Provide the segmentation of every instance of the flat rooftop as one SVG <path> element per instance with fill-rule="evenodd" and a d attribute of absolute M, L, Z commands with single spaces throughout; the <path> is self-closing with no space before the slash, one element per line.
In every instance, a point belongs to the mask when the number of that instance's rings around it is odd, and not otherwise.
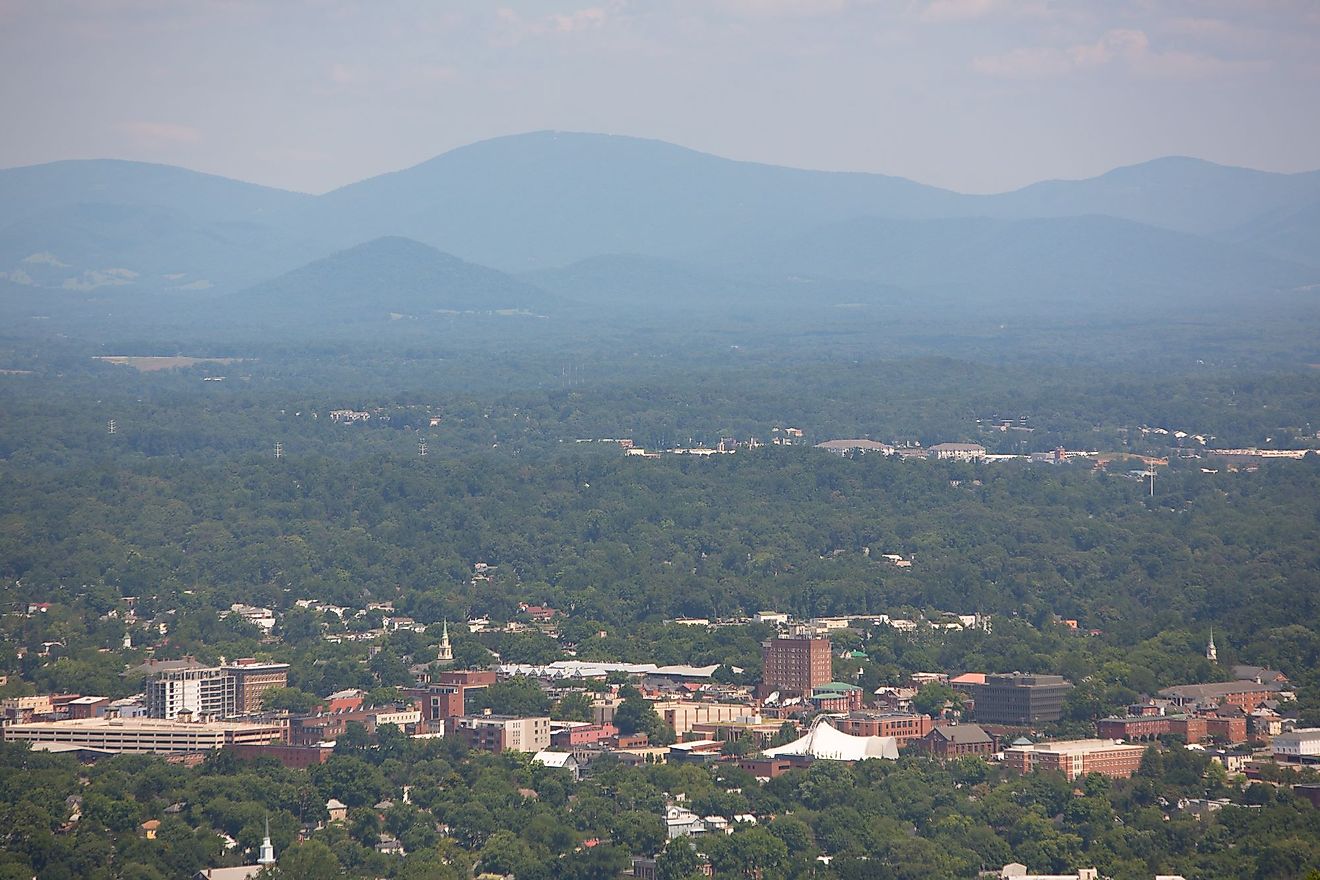
<path fill-rule="evenodd" d="M 117 719 L 113 718 L 87 718 L 37 722 L 8 725 L 5 730 L 142 730 L 168 732 L 201 731 L 239 731 L 280 726 L 273 722 L 266 723 L 227 721 L 210 721 L 186 722 L 152 718 Z"/>

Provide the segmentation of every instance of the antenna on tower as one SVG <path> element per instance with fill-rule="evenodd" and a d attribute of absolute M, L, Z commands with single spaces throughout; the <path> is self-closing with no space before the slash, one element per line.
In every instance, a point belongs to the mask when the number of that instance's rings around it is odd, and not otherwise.
<path fill-rule="evenodd" d="M 274 448 L 274 456 L 277 460 L 283 458 L 284 452 L 282 442 L 276 441 Z"/>
<path fill-rule="evenodd" d="M 419 457 L 426 457 L 428 454 L 428 448 L 427 444 L 425 440 L 420 440 L 418 444 L 418 453 Z"/>
<path fill-rule="evenodd" d="M 113 435 L 117 433 L 117 421 L 114 419 L 110 419 L 107 424 L 107 434 Z"/>
<path fill-rule="evenodd" d="M 1150 479 L 1150 488 L 1149 493 L 1151 498 L 1154 498 L 1155 479 L 1156 475 L 1154 459 L 1148 463 L 1148 469 L 1147 474 Z"/>

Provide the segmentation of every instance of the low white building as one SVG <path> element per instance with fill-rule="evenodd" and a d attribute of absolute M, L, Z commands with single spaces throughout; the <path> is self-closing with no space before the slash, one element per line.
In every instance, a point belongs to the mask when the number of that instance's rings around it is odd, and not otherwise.
<path fill-rule="evenodd" d="M 1320 728 L 1300 728 L 1273 737 L 1271 741 L 1271 749 L 1276 760 L 1305 763 L 1320 763 Z"/>
<path fill-rule="evenodd" d="M 1030 873 L 1027 867 L 1019 863 L 1011 863 L 1004 866 L 996 876 L 1000 878 L 1016 880 L 1098 880 L 1099 876 L 1098 871 L 1093 868 L 1079 869 L 1076 873 L 1064 874 L 1040 874 Z"/>
<path fill-rule="evenodd" d="M 547 767 L 568 770 L 575 782 L 580 779 L 581 774 L 579 762 L 571 752 L 558 752 L 543 750 L 533 755 L 533 761 Z"/>
<path fill-rule="evenodd" d="M 703 820 L 694 812 L 686 808 L 675 805 L 671 805 L 666 808 L 665 821 L 667 832 L 667 839 L 672 840 L 680 837 L 706 833 L 707 828 Z"/>
<path fill-rule="evenodd" d="M 928 448 L 928 454 L 931 458 L 964 461 L 973 461 L 984 459 L 986 455 L 986 447 L 973 443 L 940 443 Z"/>

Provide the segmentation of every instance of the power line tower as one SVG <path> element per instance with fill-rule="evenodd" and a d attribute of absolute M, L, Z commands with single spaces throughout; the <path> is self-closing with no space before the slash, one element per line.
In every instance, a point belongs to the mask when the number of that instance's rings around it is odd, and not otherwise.
<path fill-rule="evenodd" d="M 419 457 L 424 458 L 428 455 L 428 446 L 425 440 L 420 440 L 418 444 L 418 453 Z"/>
<path fill-rule="evenodd" d="M 114 436 L 117 432 L 117 421 L 114 419 L 110 419 L 107 424 L 107 433 Z"/>
<path fill-rule="evenodd" d="M 274 456 L 277 460 L 284 458 L 284 452 L 282 443 L 277 441 L 274 447 Z"/>

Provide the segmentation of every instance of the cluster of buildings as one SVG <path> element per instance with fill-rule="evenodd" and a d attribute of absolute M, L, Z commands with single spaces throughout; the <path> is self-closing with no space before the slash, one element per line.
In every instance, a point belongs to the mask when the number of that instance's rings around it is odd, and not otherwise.
<path fill-rule="evenodd" d="M 777 629 L 762 645 L 762 678 L 755 687 L 715 680 L 719 666 L 562 660 L 540 665 L 506 664 L 487 669 L 456 669 L 446 623 L 434 661 L 414 665 L 414 686 L 398 689 L 397 703 L 369 706 L 362 691 L 331 693 L 311 712 L 270 711 L 262 703 L 266 692 L 288 686 L 289 665 L 248 658 L 208 665 L 195 659 L 151 660 L 129 672 L 145 676 L 140 697 L 114 701 L 95 695 L 62 694 L 11 698 L 0 704 L 4 738 L 93 759 L 103 753 L 148 752 L 180 756 L 225 747 L 245 756 L 266 755 L 298 768 L 327 760 L 336 742 L 357 727 L 370 737 L 389 726 L 408 736 L 459 738 L 474 750 L 529 752 L 540 762 L 578 774 L 605 753 L 625 763 L 736 761 L 758 777 L 769 778 L 810 761 L 894 758 L 904 749 L 945 760 L 978 755 L 1024 773 L 1053 769 L 1072 779 L 1092 772 L 1121 778 L 1136 771 L 1148 742 L 1173 738 L 1192 747 L 1235 749 L 1252 740 L 1268 745 L 1272 761 L 1296 764 L 1320 763 L 1320 732 L 1294 729 L 1277 711 L 1291 696 L 1284 676 L 1259 667 L 1233 667 L 1233 681 L 1174 686 L 1114 717 L 1099 720 L 1092 739 L 1034 742 L 1022 736 L 1062 720 L 1072 684 L 1059 675 L 1042 673 L 915 673 L 907 687 L 883 687 L 870 694 L 854 683 L 834 680 L 835 660 L 861 657 L 845 650 L 836 657 L 829 636 L 838 629 L 887 626 L 907 632 L 922 627 L 991 629 L 991 620 L 979 615 L 944 614 L 914 622 L 883 615 L 824 617 L 798 622 L 782 612 L 766 611 L 735 621 L 682 620 L 673 622 L 710 627 L 755 621 Z M 590 720 L 568 722 L 485 711 L 485 692 L 503 678 L 534 678 L 552 701 L 572 692 L 589 694 Z M 639 733 L 622 733 L 615 721 L 623 700 L 616 686 L 586 685 L 622 677 L 632 682 L 679 741 L 661 746 Z M 930 681 L 948 685 L 960 698 L 929 714 L 912 708 L 920 689 Z M 562 614 L 550 606 L 522 604 L 517 625 L 552 632 Z M 385 602 L 355 613 L 377 613 L 388 631 L 419 626 Z M 265 629 L 266 609 L 237 605 L 229 610 Z M 1223 752 L 1236 770 L 1246 768 L 1245 752 Z M 483 618 L 467 622 L 474 632 L 496 628 Z M 474 577 L 489 577 L 492 566 L 477 564 Z M 348 612 L 308 603 L 313 610 Z M 1216 660 L 1212 638 L 1206 657 Z"/>

